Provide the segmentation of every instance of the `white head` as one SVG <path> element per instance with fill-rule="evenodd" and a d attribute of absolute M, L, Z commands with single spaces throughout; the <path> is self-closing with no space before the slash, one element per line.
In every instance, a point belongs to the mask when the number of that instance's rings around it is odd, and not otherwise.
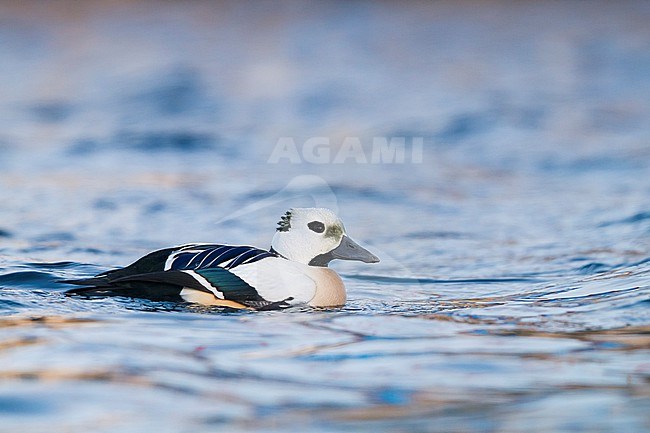
<path fill-rule="evenodd" d="M 330 209 L 320 208 L 292 208 L 282 216 L 272 242 L 272 249 L 282 256 L 290 260 L 314 266 L 326 266 L 333 259 L 357 260 L 369 263 L 379 262 L 379 258 L 357 244 L 347 236 L 342 222 Z"/>

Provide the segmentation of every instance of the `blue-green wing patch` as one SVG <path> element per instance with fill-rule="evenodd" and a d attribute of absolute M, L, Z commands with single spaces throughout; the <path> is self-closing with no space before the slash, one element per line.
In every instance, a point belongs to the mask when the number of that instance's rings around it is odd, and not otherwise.
<path fill-rule="evenodd" d="M 238 276 L 225 269 L 219 267 L 192 271 L 204 278 L 217 290 L 222 293 L 224 298 L 230 300 L 240 302 L 255 301 L 259 302 L 264 300 L 255 289 Z"/>

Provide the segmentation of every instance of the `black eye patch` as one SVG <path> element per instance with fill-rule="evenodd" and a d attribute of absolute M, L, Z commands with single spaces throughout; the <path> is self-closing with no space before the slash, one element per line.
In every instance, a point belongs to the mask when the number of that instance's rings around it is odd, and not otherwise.
<path fill-rule="evenodd" d="M 308 224 L 308 228 L 313 231 L 317 233 L 323 233 L 325 230 L 325 226 L 322 222 L 318 221 L 313 221 L 309 223 Z"/>

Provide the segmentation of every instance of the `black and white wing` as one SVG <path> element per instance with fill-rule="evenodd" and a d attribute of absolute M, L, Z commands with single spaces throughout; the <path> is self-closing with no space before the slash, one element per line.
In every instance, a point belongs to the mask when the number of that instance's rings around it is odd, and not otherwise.
<path fill-rule="evenodd" d="M 220 300 L 226 301 L 222 305 L 267 309 L 288 307 L 286 300 L 272 301 L 264 299 L 255 288 L 231 271 L 240 266 L 257 262 L 263 259 L 278 257 L 273 253 L 248 246 L 233 246 L 213 244 L 194 244 L 165 249 L 152 252 L 127 267 L 106 272 L 89 279 L 63 281 L 66 283 L 85 286 L 66 293 L 90 296 L 129 296 L 159 300 L 178 299 L 184 288 L 215 296 L 216 304 Z"/>
<path fill-rule="evenodd" d="M 271 257 L 277 257 L 277 255 L 271 252 L 248 246 L 237 246 L 206 244 L 197 244 L 182 247 L 169 254 L 164 265 L 164 270 L 198 270 L 218 267 L 226 269 L 232 269 L 238 266 L 254 262 Z"/>

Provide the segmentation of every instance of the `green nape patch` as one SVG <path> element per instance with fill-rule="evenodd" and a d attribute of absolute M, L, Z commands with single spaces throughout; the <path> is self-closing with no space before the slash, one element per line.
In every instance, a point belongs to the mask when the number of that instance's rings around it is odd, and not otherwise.
<path fill-rule="evenodd" d="M 343 229 L 340 225 L 336 224 L 335 224 L 328 227 L 325 234 L 326 237 L 340 238 L 343 234 L 344 233 Z"/>
<path fill-rule="evenodd" d="M 278 226 L 275 230 L 285 232 L 288 231 L 291 227 L 291 223 L 290 223 L 292 215 L 290 210 L 289 210 L 282 216 L 280 221 L 278 222 Z"/>

